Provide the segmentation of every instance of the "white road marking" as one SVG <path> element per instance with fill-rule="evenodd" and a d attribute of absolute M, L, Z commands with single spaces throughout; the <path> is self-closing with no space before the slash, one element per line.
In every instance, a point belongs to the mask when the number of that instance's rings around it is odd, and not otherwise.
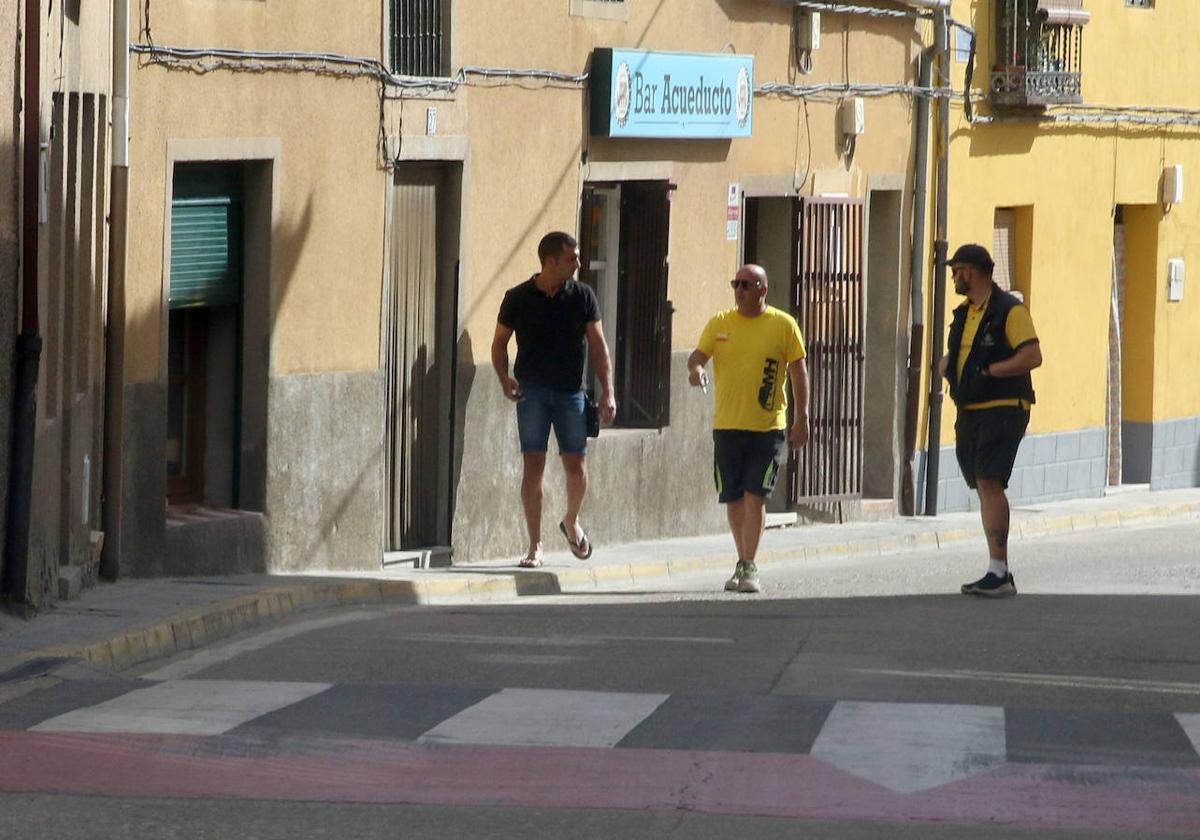
<path fill-rule="evenodd" d="M 466 657 L 467 661 L 491 664 L 549 666 L 559 666 L 580 661 L 580 657 L 561 655 L 547 654 L 493 653 Z"/>
<path fill-rule="evenodd" d="M 1176 717 L 1192 744 L 1197 753 L 1200 753 L 1200 714 L 1191 713 L 1187 714 L 1183 713 L 1178 713 Z"/>
<path fill-rule="evenodd" d="M 532 646 L 570 647 L 603 645 L 612 642 L 652 642 L 698 644 L 736 644 L 733 638 L 709 637 L 665 637 L 643 636 L 601 635 L 577 636 L 524 636 L 464 634 L 409 633 L 397 637 L 402 640 L 435 643 L 454 643 Z"/>
<path fill-rule="evenodd" d="M 185 679 L 207 668 L 230 660 L 243 653 L 258 650 L 298 635 L 354 621 L 380 617 L 379 611 L 364 611 L 360 610 L 281 626 L 238 640 L 204 649 L 142 675 L 140 679 L 156 681 Z"/>
<path fill-rule="evenodd" d="M 1190 695 L 1200 694 L 1200 684 L 1083 676 L 1001 672 L 989 672 L 969 670 L 924 670 L 866 669 L 860 668 L 852 670 L 862 673 L 930 679 L 939 679 L 985 681 L 1066 688 L 1082 688 L 1104 690 Z"/>
<path fill-rule="evenodd" d="M 992 769 L 1006 760 L 1005 713 L 1002 707 L 842 701 L 835 705 L 812 748 L 811 755 L 855 775 L 900 793 L 910 793 L 932 788 Z"/>
<path fill-rule="evenodd" d="M 47 720 L 31 728 L 40 731 L 218 735 L 262 715 L 308 698 L 329 688 L 331 684 L 248 681 L 196 681 L 165 681 L 126 694 L 94 706 L 78 709 Z"/>
<path fill-rule="evenodd" d="M 424 742 L 443 743 L 547 746 L 612 747 L 668 699 L 666 694 L 625 693 L 507 688 L 487 698 L 439 724 L 417 739 Z"/>

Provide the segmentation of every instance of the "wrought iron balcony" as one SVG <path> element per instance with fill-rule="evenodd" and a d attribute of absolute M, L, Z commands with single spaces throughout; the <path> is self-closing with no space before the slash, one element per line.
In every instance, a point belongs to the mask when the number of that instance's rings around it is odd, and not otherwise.
<path fill-rule="evenodd" d="M 1082 9 L 1082 0 L 996 0 L 997 34 L 995 61 L 991 77 L 990 99 L 994 106 L 1033 107 L 1082 101 L 1081 76 L 1082 29 L 1091 16 Z"/>

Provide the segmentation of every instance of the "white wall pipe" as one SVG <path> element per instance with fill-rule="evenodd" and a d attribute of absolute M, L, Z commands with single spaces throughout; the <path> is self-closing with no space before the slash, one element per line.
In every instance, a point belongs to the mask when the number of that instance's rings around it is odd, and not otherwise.
<path fill-rule="evenodd" d="M 112 166 L 129 167 L 129 146 L 130 44 L 131 0 L 116 0 L 114 7 L 113 32 L 113 46 L 112 105 L 113 133 Z"/>

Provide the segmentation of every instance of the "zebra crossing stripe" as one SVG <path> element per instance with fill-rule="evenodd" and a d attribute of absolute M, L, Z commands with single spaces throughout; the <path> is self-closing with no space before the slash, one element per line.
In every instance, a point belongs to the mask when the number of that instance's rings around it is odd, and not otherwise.
<path fill-rule="evenodd" d="M 1005 711 L 1002 707 L 841 701 L 837 703 L 827 719 L 811 750 L 811 755 L 855 775 L 900 793 L 911 793 L 929 789 L 993 769 L 1006 761 Z"/>
<path fill-rule="evenodd" d="M 1196 752 L 1200 755 L 1200 714 L 1181 714 L 1176 714 L 1176 718 L 1191 742 Z"/>
<path fill-rule="evenodd" d="M 269 712 L 291 705 L 328 689 L 331 684 L 290 682 L 179 680 L 164 682 L 130 692 L 99 704 L 74 710 L 39 723 L 32 730 L 65 732 L 217 735 Z"/>
<path fill-rule="evenodd" d="M 667 694 L 624 693 L 506 688 L 455 715 L 427 731 L 417 740 L 428 743 L 582 747 L 613 747 L 629 732 L 658 708 L 668 698 Z"/>

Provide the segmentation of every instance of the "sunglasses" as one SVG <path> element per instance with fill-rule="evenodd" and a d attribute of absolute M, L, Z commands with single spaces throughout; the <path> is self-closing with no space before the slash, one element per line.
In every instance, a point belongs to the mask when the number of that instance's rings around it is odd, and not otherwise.
<path fill-rule="evenodd" d="M 740 289 L 745 290 L 762 288 L 761 281 L 753 280 L 740 280 L 736 279 L 731 281 L 730 285 L 732 289 Z"/>

